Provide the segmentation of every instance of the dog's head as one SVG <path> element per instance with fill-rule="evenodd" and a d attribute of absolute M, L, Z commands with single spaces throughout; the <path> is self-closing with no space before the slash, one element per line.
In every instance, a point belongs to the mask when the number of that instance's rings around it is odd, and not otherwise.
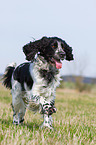
<path fill-rule="evenodd" d="M 39 55 L 43 56 L 46 61 L 47 59 L 47 62 L 51 64 L 56 66 L 57 69 L 60 69 L 62 66 L 61 60 L 64 60 L 65 59 L 69 61 L 73 60 L 72 48 L 70 47 L 69 46 L 65 41 L 57 37 L 52 37 L 46 38 L 48 37 L 43 37 L 42 39 L 32 42 L 31 42 L 27 44 L 23 47 L 23 52 L 25 53 L 26 57 L 27 60 L 29 61 L 33 61 L 35 57 L 35 55 L 39 53 Z"/>

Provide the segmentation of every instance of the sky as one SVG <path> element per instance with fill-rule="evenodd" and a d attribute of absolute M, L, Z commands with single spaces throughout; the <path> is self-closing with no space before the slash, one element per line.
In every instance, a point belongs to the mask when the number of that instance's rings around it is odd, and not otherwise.
<path fill-rule="evenodd" d="M 74 60 L 73 62 L 64 61 L 62 69 L 60 71 L 61 75 L 82 75 L 90 77 L 96 77 L 96 0 L 15 0 L 17 1 L 9 0 L 4 0 L 2 1 L 0 0 L 0 55 L 0 73 L 4 73 L 4 71 L 7 65 L 12 62 L 16 62 L 17 64 L 18 65 L 26 61 L 22 49 L 23 46 L 33 40 L 34 37 L 37 40 L 42 38 L 43 36 L 52 37 L 54 36 L 62 38 L 64 40 L 73 48 Z"/>

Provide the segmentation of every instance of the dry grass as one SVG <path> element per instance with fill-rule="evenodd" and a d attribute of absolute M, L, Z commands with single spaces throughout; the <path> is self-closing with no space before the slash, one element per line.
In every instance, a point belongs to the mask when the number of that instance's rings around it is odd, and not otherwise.
<path fill-rule="evenodd" d="M 74 90 L 69 90 L 57 89 L 56 102 L 57 113 L 52 115 L 54 116 L 53 117 L 54 131 L 49 131 L 51 130 L 47 129 L 40 130 L 39 127 L 43 120 L 42 119 L 38 113 L 34 115 L 31 111 L 27 110 L 25 118 L 25 122 L 23 126 L 16 126 L 12 124 L 12 115 L 11 102 L 11 98 L 10 91 L 6 89 L 2 86 L 0 84 L 0 144 L 3 145 L 76 145 L 74 144 L 79 145 L 79 144 L 83 145 L 96 144 L 96 94 L 94 93 L 79 93 Z"/>

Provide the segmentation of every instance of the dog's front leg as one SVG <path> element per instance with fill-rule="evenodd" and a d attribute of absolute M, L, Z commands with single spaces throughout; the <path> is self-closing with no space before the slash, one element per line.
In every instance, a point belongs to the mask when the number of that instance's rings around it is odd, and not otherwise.
<path fill-rule="evenodd" d="M 45 126 L 46 127 L 51 128 L 49 129 L 53 129 L 52 124 L 53 123 L 51 115 L 56 112 L 56 109 L 54 105 L 54 100 L 49 102 L 45 100 L 43 99 L 45 98 L 41 98 L 41 106 L 42 110 L 41 108 L 41 114 L 43 114 L 44 121 L 42 125 L 41 124 L 41 128 Z"/>
<path fill-rule="evenodd" d="M 52 125 L 53 121 L 51 115 L 43 114 L 44 121 L 42 125 L 41 124 L 41 128 L 46 127 L 51 128 L 49 129 L 53 129 Z"/>

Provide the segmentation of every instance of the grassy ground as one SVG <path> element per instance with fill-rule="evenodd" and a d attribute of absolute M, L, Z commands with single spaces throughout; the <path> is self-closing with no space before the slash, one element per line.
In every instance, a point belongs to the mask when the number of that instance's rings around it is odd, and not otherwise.
<path fill-rule="evenodd" d="M 11 98 L 10 91 L 6 89 L 0 84 L 0 144 L 3 145 L 55 145 L 79 145 L 79 144 L 83 145 L 96 144 L 96 94 L 94 91 L 90 93 L 79 93 L 74 90 L 62 89 L 57 89 L 56 102 L 57 113 L 53 115 L 53 119 L 54 131 L 50 131 L 49 129 L 44 129 L 40 130 L 39 127 L 43 120 L 39 114 L 33 114 L 31 111 L 27 110 L 25 118 L 25 121 L 23 126 L 17 126 L 12 124 L 12 115 L 11 102 Z"/>

